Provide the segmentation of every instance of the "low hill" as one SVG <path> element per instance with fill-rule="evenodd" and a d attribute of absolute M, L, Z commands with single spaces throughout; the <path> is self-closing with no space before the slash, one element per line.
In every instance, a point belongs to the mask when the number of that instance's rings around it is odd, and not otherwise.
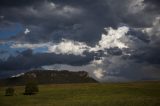
<path fill-rule="evenodd" d="M 32 71 L 25 73 L 21 75 L 17 75 L 10 78 L 4 79 L 0 81 L 1 85 L 24 85 L 27 81 L 31 80 L 35 80 L 36 81 L 40 84 L 55 84 L 72 83 L 93 83 L 97 82 L 96 80 L 90 77 L 89 77 L 88 73 L 84 71 L 74 72 L 69 71 L 65 70 L 61 71 L 49 70 L 35 70 L 33 71 Z"/>

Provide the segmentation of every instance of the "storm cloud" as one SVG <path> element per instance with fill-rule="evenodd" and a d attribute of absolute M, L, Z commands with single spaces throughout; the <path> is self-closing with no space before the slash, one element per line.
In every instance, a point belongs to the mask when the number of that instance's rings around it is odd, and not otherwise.
<path fill-rule="evenodd" d="M 21 70 L 28 70 L 36 68 L 49 67 L 56 65 L 61 65 L 60 69 L 68 67 L 73 70 L 78 68 L 80 70 L 85 70 L 90 73 L 90 75 L 101 81 L 126 81 L 131 80 L 156 79 L 160 79 L 160 73 L 158 69 L 160 66 L 160 58 L 159 54 L 160 52 L 159 48 L 160 40 L 160 2 L 157 0 L 123 0 L 119 1 L 115 0 L 81 0 L 77 1 L 73 0 L 16 0 L 12 1 L 8 0 L 1 0 L 0 3 L 0 69 L 0 75 L 4 75 L 8 70 L 14 72 Z"/>

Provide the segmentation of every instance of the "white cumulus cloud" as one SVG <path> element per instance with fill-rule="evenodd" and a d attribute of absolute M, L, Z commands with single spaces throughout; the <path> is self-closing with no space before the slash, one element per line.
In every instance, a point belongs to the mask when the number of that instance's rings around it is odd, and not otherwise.
<path fill-rule="evenodd" d="M 83 55 L 83 52 L 87 50 L 89 48 L 86 44 L 81 42 L 75 41 L 64 39 L 63 38 L 62 42 L 59 43 L 55 45 L 51 46 L 47 49 L 49 49 L 49 52 L 53 52 L 57 54 L 70 54 L 79 55 Z"/>
<path fill-rule="evenodd" d="M 67 55 L 71 54 L 75 55 L 79 55 L 83 56 L 83 53 L 86 51 L 92 52 L 96 52 L 100 50 L 102 50 L 106 52 L 106 53 L 108 52 L 104 50 L 107 49 L 117 47 L 120 49 L 127 48 L 129 48 L 127 40 L 128 41 L 129 41 L 127 36 L 126 35 L 129 30 L 129 28 L 125 26 L 123 26 L 116 29 L 111 28 L 105 28 L 107 34 L 102 34 L 101 40 L 93 47 L 90 46 L 83 42 L 75 41 L 67 39 L 62 39 L 61 42 L 57 43 L 47 42 L 49 43 L 40 43 L 36 44 L 24 43 L 13 43 L 11 46 L 11 48 L 25 48 L 34 49 L 44 47 L 48 49 L 46 52 L 50 53 L 63 54 L 67 54 Z M 30 32 L 27 28 L 25 32 L 26 34 Z M 99 62 L 101 62 L 100 60 Z"/>
<path fill-rule="evenodd" d="M 9 47 L 14 48 L 23 48 L 34 49 L 42 47 L 46 47 L 50 44 L 48 43 L 43 43 L 37 44 L 23 43 L 14 43 Z"/>
<path fill-rule="evenodd" d="M 25 34 L 28 35 L 26 34 L 30 33 L 30 31 L 27 27 L 24 32 L 24 34 Z"/>
<path fill-rule="evenodd" d="M 124 48 L 128 48 L 127 42 L 126 44 L 125 42 L 128 38 L 127 39 L 126 35 L 129 30 L 130 29 L 126 26 L 122 26 L 122 27 L 117 28 L 119 29 L 114 29 L 110 27 L 109 28 L 105 28 L 105 29 L 107 33 L 108 34 L 102 34 L 101 40 L 99 41 L 97 45 L 93 48 L 92 47 L 90 51 L 94 51 L 103 50 L 105 49 L 117 47 L 121 49 Z"/>
<path fill-rule="evenodd" d="M 93 72 L 95 76 L 99 79 L 102 79 L 100 78 L 104 77 L 104 71 L 100 68 L 97 69 L 93 71 L 95 72 Z"/>

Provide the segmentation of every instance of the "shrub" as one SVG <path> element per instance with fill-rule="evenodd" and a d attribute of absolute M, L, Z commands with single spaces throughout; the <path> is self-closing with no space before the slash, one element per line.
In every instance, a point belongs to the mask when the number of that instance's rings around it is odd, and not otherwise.
<path fill-rule="evenodd" d="M 5 96 L 13 96 L 14 94 L 14 88 L 10 87 L 8 88 L 7 88 L 5 92 Z"/>
<path fill-rule="evenodd" d="M 25 93 L 23 94 L 28 95 L 32 95 L 38 92 L 39 91 L 38 86 L 36 82 L 28 82 L 25 87 Z"/>

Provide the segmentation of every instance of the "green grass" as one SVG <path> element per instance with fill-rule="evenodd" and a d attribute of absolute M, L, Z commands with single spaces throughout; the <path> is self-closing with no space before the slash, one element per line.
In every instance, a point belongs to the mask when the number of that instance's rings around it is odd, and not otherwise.
<path fill-rule="evenodd" d="M 39 88 L 40 92 L 38 94 L 30 96 L 24 95 L 23 94 L 24 90 L 24 86 L 19 86 L 15 87 L 16 94 L 13 96 L 4 96 L 5 91 L 5 87 L 1 87 L 0 90 L 0 106 L 160 106 L 160 82 L 139 82 L 135 83 L 118 83 L 98 84 L 66 84 L 46 85 L 40 85 Z"/>

